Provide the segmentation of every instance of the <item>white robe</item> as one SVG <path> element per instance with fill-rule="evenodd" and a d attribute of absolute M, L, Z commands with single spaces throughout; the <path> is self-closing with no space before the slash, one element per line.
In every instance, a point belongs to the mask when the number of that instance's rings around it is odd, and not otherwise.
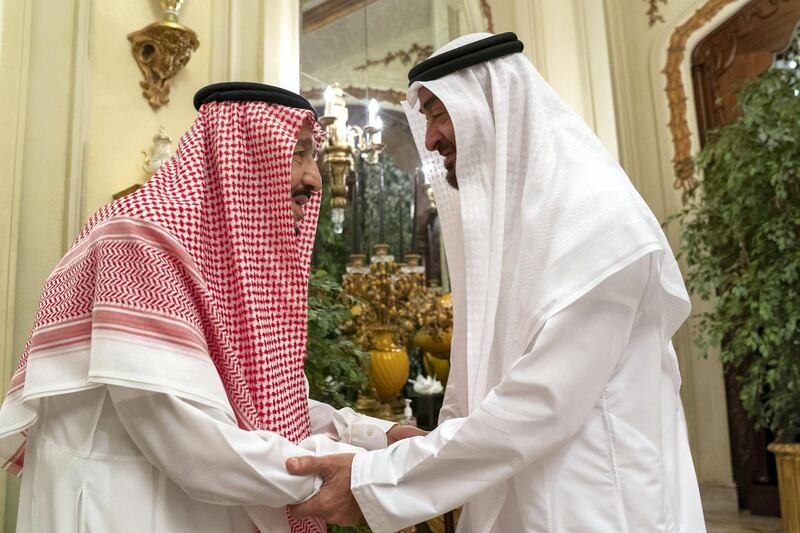
<path fill-rule="evenodd" d="M 289 532 L 284 505 L 305 500 L 318 491 L 321 481 L 313 476 L 292 476 L 285 469 L 285 460 L 293 456 L 342 452 L 386 446 L 385 433 L 394 423 L 359 415 L 349 409 L 336 410 L 325 404 L 308 400 L 313 435 L 296 446 L 273 432 L 240 430 L 231 413 L 168 394 L 105 384 L 93 389 L 41 398 L 37 423 L 30 428 L 22 479 L 17 528 L 19 533 L 130 532 L 252 533 L 255 527 L 268 532 Z"/>
<path fill-rule="evenodd" d="M 445 400 L 443 423 L 427 437 L 404 440 L 384 450 L 357 453 L 352 466 L 351 489 L 374 533 L 390 532 L 446 512 L 466 502 L 457 530 L 467 533 L 586 532 L 616 533 L 705 532 L 705 528 L 680 399 L 673 382 L 672 368 L 663 361 L 660 343 L 661 297 L 655 254 L 648 254 L 610 277 L 547 321 L 527 354 L 522 356 L 471 413 L 461 412 L 459 397 L 467 389 L 463 355 L 454 359 Z"/>

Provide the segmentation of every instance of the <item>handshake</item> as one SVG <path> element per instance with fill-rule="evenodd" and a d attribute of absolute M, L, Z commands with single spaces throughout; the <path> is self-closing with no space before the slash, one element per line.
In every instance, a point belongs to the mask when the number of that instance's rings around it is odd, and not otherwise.
<path fill-rule="evenodd" d="M 294 475 L 316 475 L 322 477 L 322 485 L 319 491 L 310 499 L 300 504 L 290 506 L 289 510 L 294 518 L 318 518 L 330 523 L 345 526 L 354 525 L 362 519 L 362 513 L 351 491 L 351 469 L 354 453 L 320 456 L 295 457 L 287 460 L 286 465 L 289 472 Z M 404 439 L 420 436 L 424 436 L 428 433 L 413 426 L 395 425 L 386 432 L 388 445 Z"/>

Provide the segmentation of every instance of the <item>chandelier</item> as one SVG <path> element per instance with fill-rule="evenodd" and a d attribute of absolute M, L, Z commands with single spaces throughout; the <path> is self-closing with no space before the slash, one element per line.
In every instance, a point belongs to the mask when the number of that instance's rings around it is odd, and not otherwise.
<path fill-rule="evenodd" d="M 364 127 L 348 123 L 349 112 L 346 105 L 345 94 L 337 82 L 328 86 L 324 92 L 325 109 L 320 121 L 329 136 L 322 151 L 322 167 L 331 180 L 331 196 L 332 218 L 334 233 L 342 234 L 348 195 L 347 179 L 351 171 L 358 173 L 357 158 L 362 158 L 371 164 L 377 163 L 383 147 L 382 140 L 383 123 L 379 113 L 380 105 L 373 97 L 368 103 L 368 122 Z M 353 202 L 354 229 L 354 250 L 360 238 L 358 234 L 358 202 Z M 353 199 L 358 197 L 359 179 L 357 173 L 353 183 Z"/>

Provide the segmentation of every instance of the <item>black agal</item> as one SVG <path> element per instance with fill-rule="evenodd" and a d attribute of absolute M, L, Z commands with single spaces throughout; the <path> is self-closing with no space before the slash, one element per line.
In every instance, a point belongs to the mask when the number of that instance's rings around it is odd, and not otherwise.
<path fill-rule="evenodd" d="M 488 37 L 465 45 L 430 58 L 414 66 L 408 73 L 409 85 L 416 81 L 428 81 L 440 78 L 446 75 L 473 65 L 510 54 L 522 52 L 524 45 L 513 32 L 507 32 Z"/>
<path fill-rule="evenodd" d="M 225 82 L 212 84 L 201 88 L 195 95 L 193 101 L 194 107 L 198 110 L 205 103 L 216 101 L 261 101 L 274 103 L 290 107 L 309 110 L 316 113 L 310 102 L 299 94 L 274 86 L 250 82 Z"/>

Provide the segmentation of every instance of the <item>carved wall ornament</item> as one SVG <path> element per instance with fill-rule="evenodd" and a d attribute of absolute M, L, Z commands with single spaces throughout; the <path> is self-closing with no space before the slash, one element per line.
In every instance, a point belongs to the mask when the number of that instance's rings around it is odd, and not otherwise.
<path fill-rule="evenodd" d="M 492 10 L 488 0 L 480 0 L 480 4 L 481 12 L 485 22 L 486 30 L 490 33 L 494 33 L 494 28 Z"/>
<path fill-rule="evenodd" d="M 382 59 L 368 59 L 366 63 L 358 66 L 354 67 L 354 71 L 363 71 L 371 67 L 379 65 L 387 66 L 395 61 L 399 61 L 404 65 L 412 65 L 425 60 L 433 53 L 433 45 L 422 46 L 417 43 L 413 43 L 409 49 L 405 50 L 400 50 L 393 52 L 388 52 Z"/>
<path fill-rule="evenodd" d="M 660 12 L 659 2 L 665 4 L 667 3 L 667 0 L 645 0 L 648 4 L 647 16 L 649 20 L 649 26 L 652 27 L 658 22 L 664 22 L 664 19 Z"/>
<path fill-rule="evenodd" d="M 709 116 L 722 114 L 733 105 L 723 105 L 723 98 L 733 99 L 733 93 L 724 95 L 719 85 L 721 77 L 735 62 L 741 42 L 760 26 L 755 21 L 785 17 L 796 0 L 753 0 L 742 7 L 729 24 L 709 34 L 692 52 L 692 65 L 694 89 L 708 91 L 710 96 L 706 101 L 714 103 L 704 112 L 698 112 L 698 127 L 702 138 L 709 128 Z M 673 186 L 686 192 L 695 184 L 695 174 L 692 160 L 690 132 L 687 117 L 686 93 L 681 74 L 681 67 L 686 55 L 686 44 L 691 35 L 711 21 L 723 8 L 735 0 L 707 0 L 686 22 L 675 29 L 670 39 L 667 56 L 667 62 L 663 72 L 667 80 L 666 91 L 670 113 L 669 127 L 674 149 L 673 168 L 676 178 Z M 762 41 L 770 41 L 768 48 L 776 51 L 786 47 L 781 31 L 772 31 L 773 35 L 758 37 Z M 755 50 L 746 50 L 749 55 L 755 58 Z M 707 75 L 699 76 L 700 69 L 707 70 Z M 718 118 L 716 125 L 729 121 Z"/>
<path fill-rule="evenodd" d="M 149 25 L 142 29 L 128 35 L 134 58 L 144 77 L 139 84 L 143 90 L 142 94 L 153 108 L 157 109 L 169 102 L 170 81 L 189 61 L 192 53 L 199 47 L 199 41 L 194 31 L 178 23 L 178 15 L 184 0 L 161 0 L 161 6 L 164 12 L 164 20 Z"/>
<path fill-rule="evenodd" d="M 674 188 L 688 191 L 694 183 L 694 168 L 691 156 L 691 135 L 687 119 L 686 93 L 681 74 L 681 67 L 686 54 L 686 45 L 691 35 L 704 26 L 726 6 L 736 0 L 709 0 L 699 8 L 688 20 L 676 28 L 671 35 L 668 47 L 666 65 L 662 72 L 665 76 L 667 81 L 665 92 L 667 97 L 670 116 L 669 126 L 674 149 L 674 155 L 672 160 L 675 177 Z"/>

